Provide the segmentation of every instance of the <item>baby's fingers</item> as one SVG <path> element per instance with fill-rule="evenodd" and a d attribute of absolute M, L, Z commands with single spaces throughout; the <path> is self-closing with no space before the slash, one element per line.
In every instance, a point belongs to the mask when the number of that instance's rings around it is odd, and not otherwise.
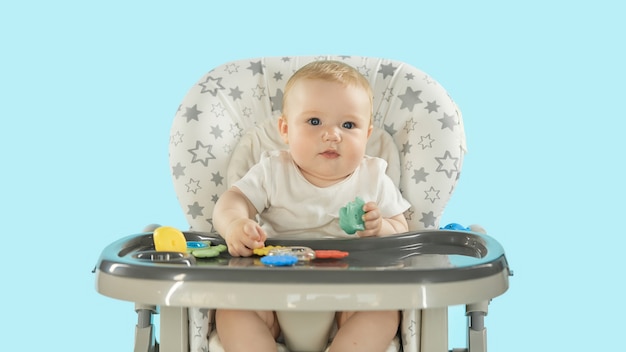
<path fill-rule="evenodd" d="M 239 242 L 234 242 L 236 243 L 227 243 L 228 251 L 231 256 L 238 257 L 246 257 L 252 255 L 252 250 L 246 247 L 246 246 Z"/>
<path fill-rule="evenodd" d="M 371 201 L 364 204 L 363 209 L 364 212 L 367 213 L 378 209 L 377 203 Z"/>
<path fill-rule="evenodd" d="M 266 235 L 262 228 L 255 222 L 251 222 L 243 226 L 243 230 L 246 236 L 242 241 L 246 247 L 251 249 L 263 247 L 266 237 Z"/>
<path fill-rule="evenodd" d="M 227 244 L 229 253 L 233 256 L 251 256 L 254 248 L 262 247 L 264 242 L 265 234 L 258 224 L 252 220 L 248 219 L 241 219 L 231 224 L 225 237 Z"/>
<path fill-rule="evenodd" d="M 374 236 L 378 235 L 382 226 L 382 220 L 381 214 L 378 208 L 376 203 L 372 202 L 368 202 L 362 207 L 365 212 L 363 216 L 365 231 L 360 232 L 358 235 L 361 237 L 365 237 Z"/>
<path fill-rule="evenodd" d="M 363 220 L 365 224 L 366 229 L 370 229 L 375 228 L 377 224 L 379 224 L 382 217 L 380 212 L 375 202 L 369 202 L 364 205 L 363 209 L 365 213 L 363 216 Z"/>

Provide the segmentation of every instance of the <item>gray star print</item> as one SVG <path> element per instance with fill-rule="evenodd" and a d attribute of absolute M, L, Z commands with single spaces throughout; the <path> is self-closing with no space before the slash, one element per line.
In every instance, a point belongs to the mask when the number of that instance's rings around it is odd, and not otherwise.
<path fill-rule="evenodd" d="M 416 321 L 413 319 L 411 319 L 410 324 L 408 328 L 408 329 L 410 332 L 412 337 L 416 335 L 415 326 L 416 328 Z"/>
<path fill-rule="evenodd" d="M 221 83 L 222 77 L 214 78 L 210 76 L 209 75 L 205 81 L 205 82 L 200 83 L 200 86 L 202 86 L 201 93 L 205 93 L 210 92 L 213 96 L 217 96 L 218 90 L 224 90 L 225 88 Z M 216 86 L 216 88 L 212 89 L 210 87 L 212 86 Z"/>
<path fill-rule="evenodd" d="M 434 213 L 432 211 L 428 213 L 422 213 L 422 219 L 420 219 L 420 222 L 422 222 L 426 228 L 435 226 L 436 218 L 434 215 Z"/>
<path fill-rule="evenodd" d="M 205 219 L 207 220 L 205 221 L 211 225 L 211 232 L 212 232 L 216 231 L 214 230 L 212 218 L 207 218 L 209 219 Z"/>
<path fill-rule="evenodd" d="M 186 185 L 187 189 L 187 192 L 191 192 L 195 194 L 196 194 L 197 190 L 203 188 L 199 186 L 200 181 L 199 180 L 195 180 L 192 178 L 191 177 L 189 181 Z"/>
<path fill-rule="evenodd" d="M 201 141 L 196 141 L 196 147 L 188 150 L 193 156 L 191 163 L 195 163 L 198 162 L 202 163 L 205 167 L 208 166 L 208 159 L 217 159 L 211 152 L 213 145 L 203 145 Z"/>
<path fill-rule="evenodd" d="M 186 111 L 185 112 L 182 116 L 187 118 L 187 122 L 189 122 L 192 120 L 194 120 L 199 121 L 198 116 L 203 112 L 197 109 L 197 104 L 194 104 L 194 106 L 190 108 L 188 107 L 185 108 Z"/>
<path fill-rule="evenodd" d="M 430 173 L 425 172 L 425 168 L 423 166 L 420 170 L 414 169 L 414 174 L 411 178 L 415 180 L 415 184 L 419 184 L 421 182 L 425 182 L 427 181 L 426 178 L 429 174 Z"/>
<path fill-rule="evenodd" d="M 216 117 L 220 117 L 224 116 L 224 113 L 226 110 L 221 103 L 215 104 L 211 104 L 211 112 L 213 112 Z"/>
<path fill-rule="evenodd" d="M 201 333 L 202 327 L 201 325 L 197 325 L 194 321 L 194 327 L 197 331 L 194 335 L 194 337 L 202 337 L 200 331 Z"/>
<path fill-rule="evenodd" d="M 417 121 L 416 123 L 412 117 L 409 121 L 406 121 L 404 130 L 405 129 L 408 132 L 410 132 L 414 130 L 417 123 Z"/>
<path fill-rule="evenodd" d="M 426 200 L 430 200 L 433 204 L 437 199 L 440 199 L 439 195 L 440 191 L 435 189 L 431 186 L 430 190 L 424 191 L 426 194 L 425 198 Z"/>
<path fill-rule="evenodd" d="M 384 79 L 388 76 L 393 76 L 397 68 L 392 66 L 394 65 L 390 63 L 389 65 L 382 64 L 380 70 L 377 72 L 383 74 L 383 79 Z"/>
<path fill-rule="evenodd" d="M 239 89 L 238 85 L 237 87 L 233 89 L 231 87 L 230 90 L 229 96 L 231 96 L 233 97 L 233 101 L 235 101 L 238 99 L 242 99 L 242 97 L 243 91 L 239 90 Z"/>
<path fill-rule="evenodd" d="M 253 77 L 257 73 L 262 75 L 263 73 L 263 66 L 261 61 L 257 61 L 259 62 L 250 62 L 250 67 L 248 67 L 252 72 Z"/>
<path fill-rule="evenodd" d="M 216 125 L 211 127 L 211 131 L 210 133 L 214 135 L 216 140 L 219 138 L 223 138 L 222 137 L 223 130 L 218 126 L 220 125 Z"/>
<path fill-rule="evenodd" d="M 212 177 L 211 181 L 215 183 L 216 186 L 221 185 L 223 180 L 225 178 L 221 176 L 219 171 L 216 173 L 212 173 Z"/>
<path fill-rule="evenodd" d="M 172 167 L 172 176 L 174 176 L 177 180 L 180 176 L 184 176 L 185 175 L 184 171 L 186 167 L 181 165 L 181 164 L 179 161 L 176 165 Z"/>
<path fill-rule="evenodd" d="M 415 105 L 416 104 L 422 103 L 422 101 L 419 97 L 422 91 L 414 91 L 411 87 L 407 87 L 405 93 L 401 95 L 398 95 L 398 98 L 400 98 L 402 102 L 400 109 L 406 108 L 407 109 L 412 112 Z"/>
<path fill-rule="evenodd" d="M 200 308 L 199 311 L 202 315 L 202 319 L 208 319 L 208 317 L 209 309 L 205 308 Z"/>
<path fill-rule="evenodd" d="M 176 133 L 170 137 L 170 143 L 174 144 L 176 146 L 181 143 L 182 143 L 183 134 L 180 133 L 180 131 L 176 131 Z"/>
<path fill-rule="evenodd" d="M 408 220 L 412 220 L 412 218 L 414 214 L 414 212 L 413 207 L 411 207 L 406 211 L 404 212 L 406 213 L 404 213 L 407 219 Z M 402 191 L 401 193 L 403 193 Z"/>
<path fill-rule="evenodd" d="M 242 136 L 243 134 L 243 130 L 239 125 L 238 123 L 234 124 L 231 124 L 230 128 L 230 132 L 232 135 L 232 136 L 237 138 Z"/>
<path fill-rule="evenodd" d="M 440 119 L 438 119 L 442 124 L 442 129 L 449 128 L 452 132 L 457 123 L 454 115 L 448 115 L 444 112 L 444 117 Z"/>
<path fill-rule="evenodd" d="M 364 66 L 357 67 L 357 70 L 365 77 L 369 77 L 369 75 L 370 67 L 369 69 L 366 65 L 362 65 Z"/>
<path fill-rule="evenodd" d="M 429 133 L 428 135 L 420 137 L 420 141 L 418 144 L 422 146 L 422 150 L 426 149 L 427 148 L 431 148 L 434 141 L 431 137 Z"/>
<path fill-rule="evenodd" d="M 253 92 L 253 95 L 256 99 L 257 97 L 260 102 L 261 98 L 265 96 L 265 87 L 263 87 L 257 84 L 255 88 L 251 88 Z"/>
<path fill-rule="evenodd" d="M 238 68 L 240 67 L 233 63 L 226 65 L 225 70 L 227 72 L 230 74 L 232 74 L 238 72 Z"/>
<path fill-rule="evenodd" d="M 189 212 L 188 210 L 187 214 L 191 215 L 194 219 L 198 216 L 202 216 L 203 214 L 202 209 L 203 211 L 204 207 L 199 205 L 199 203 L 198 202 L 194 202 L 192 205 L 188 205 Z"/>
<path fill-rule="evenodd" d="M 436 112 L 437 112 L 439 107 L 441 107 L 435 102 L 437 101 L 432 101 L 434 102 L 427 102 L 427 106 L 425 108 L 429 113 Z"/>
<path fill-rule="evenodd" d="M 401 153 L 405 156 L 410 153 L 410 150 L 412 146 L 407 140 L 402 146 L 402 148 Z"/>
<path fill-rule="evenodd" d="M 283 91 L 279 89 L 278 88 L 275 96 L 270 96 L 271 107 L 272 111 L 280 111 L 282 107 L 283 95 Z"/>
<path fill-rule="evenodd" d="M 393 88 L 386 88 L 383 93 L 383 98 L 384 100 L 389 101 L 393 96 Z"/>
<path fill-rule="evenodd" d="M 392 125 L 384 125 L 384 130 L 388 133 L 393 136 L 393 135 L 398 131 L 394 129 L 394 123 L 390 124 Z"/>
<path fill-rule="evenodd" d="M 438 172 L 444 172 L 448 178 L 452 178 L 454 172 L 458 171 L 458 164 L 459 158 L 453 158 L 450 152 L 446 150 L 443 157 L 437 157 L 435 158 L 439 165 L 436 170 Z"/>

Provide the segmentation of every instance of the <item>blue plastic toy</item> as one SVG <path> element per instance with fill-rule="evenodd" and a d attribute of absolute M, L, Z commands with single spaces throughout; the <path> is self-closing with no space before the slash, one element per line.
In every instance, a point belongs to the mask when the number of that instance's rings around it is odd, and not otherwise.
<path fill-rule="evenodd" d="M 298 257 L 291 255 L 269 255 L 261 258 L 260 260 L 264 265 L 269 266 L 292 266 L 298 262 Z"/>
<path fill-rule="evenodd" d="M 210 241 L 187 241 L 187 248 L 190 249 L 206 248 L 206 247 L 210 246 Z"/>
<path fill-rule="evenodd" d="M 468 227 L 464 227 L 464 226 L 457 223 L 450 223 L 442 227 L 439 228 L 442 230 L 447 230 L 466 231 L 470 231 L 472 230 Z"/>

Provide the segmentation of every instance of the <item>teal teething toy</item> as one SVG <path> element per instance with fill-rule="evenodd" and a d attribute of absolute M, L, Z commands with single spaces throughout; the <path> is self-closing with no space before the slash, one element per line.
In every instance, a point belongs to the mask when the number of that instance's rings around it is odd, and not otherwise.
<path fill-rule="evenodd" d="M 342 229 L 348 234 L 353 234 L 359 231 L 365 230 L 363 216 L 366 213 L 362 210 L 365 203 L 360 197 L 356 197 L 354 201 L 350 202 L 344 207 L 341 208 L 339 214 L 339 224 Z"/>

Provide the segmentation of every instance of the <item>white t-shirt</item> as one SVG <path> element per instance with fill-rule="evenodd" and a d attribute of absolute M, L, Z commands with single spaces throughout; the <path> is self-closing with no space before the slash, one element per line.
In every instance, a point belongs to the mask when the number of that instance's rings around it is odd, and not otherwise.
<path fill-rule="evenodd" d="M 300 172 L 287 150 L 267 152 L 256 165 L 251 168 L 247 174 L 233 185 L 245 194 L 259 213 L 259 222 L 269 237 L 301 237 L 312 238 L 355 237 L 345 233 L 339 225 L 339 210 L 358 196 L 366 202 L 372 201 L 376 202 L 383 217 L 388 218 L 405 212 L 410 206 L 391 179 L 385 173 L 387 163 L 383 159 L 366 156 L 354 173 L 344 180 L 328 187 L 320 188 L 309 183 Z"/>

